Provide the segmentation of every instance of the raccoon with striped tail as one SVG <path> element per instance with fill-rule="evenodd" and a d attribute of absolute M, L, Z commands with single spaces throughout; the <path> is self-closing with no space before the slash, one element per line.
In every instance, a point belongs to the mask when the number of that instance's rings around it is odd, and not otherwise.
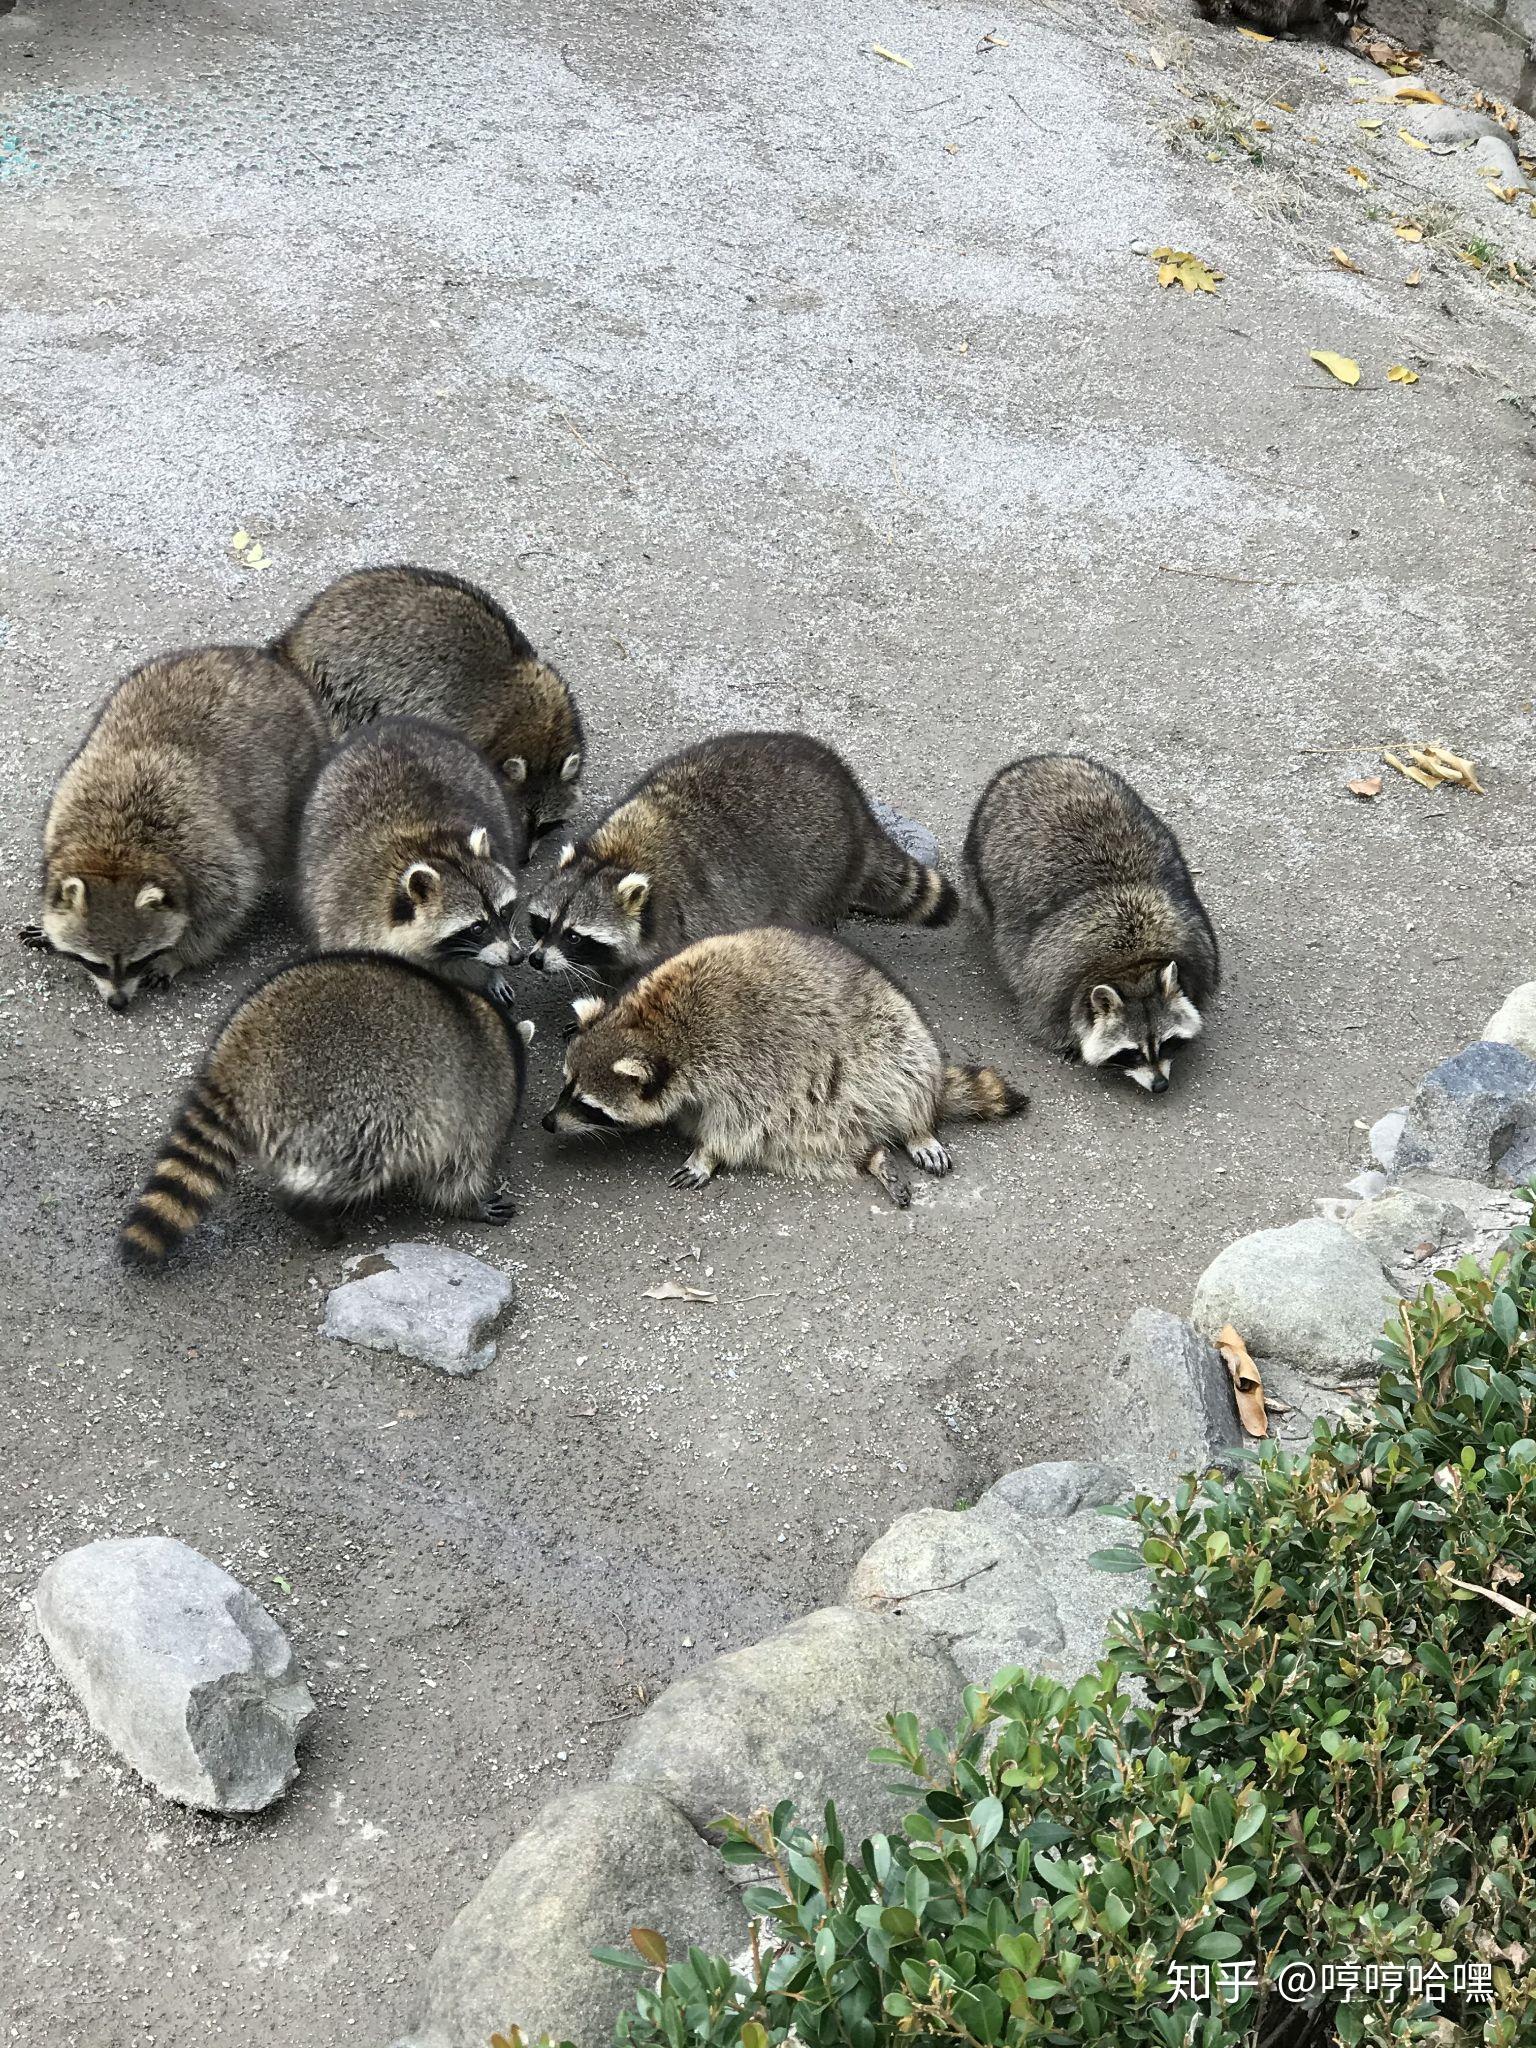
<path fill-rule="evenodd" d="M 506 780 L 523 812 L 530 840 L 558 826 L 574 811 L 586 748 L 582 723 L 569 687 L 498 603 L 480 587 L 448 573 L 409 564 L 362 569 L 339 578 L 309 602 L 274 644 L 274 651 L 307 677 L 343 731 L 391 714 L 418 717 L 448 725 L 478 747 Z"/>
<path fill-rule="evenodd" d="M 967 877 L 1002 972 L 1034 1037 L 1093 1068 L 1118 1070 L 1149 1093 L 1165 1092 L 1175 1051 L 1200 1035 L 1221 976 L 1217 941 L 1173 832 L 1118 774 L 1084 755 L 1023 756 L 997 771 L 975 808 L 964 849 Z"/>
<path fill-rule="evenodd" d="M 679 1188 L 702 1188 L 719 1167 L 756 1166 L 801 1179 L 871 1175 L 898 1208 L 908 1206 L 911 1191 L 896 1171 L 891 1152 L 899 1146 L 924 1172 L 942 1177 L 952 1162 L 935 1129 L 943 1118 L 1002 1119 L 1024 1110 L 1027 1099 L 990 1068 L 946 1065 L 928 1026 L 909 998 L 869 961 L 825 934 L 772 927 L 707 938 L 653 967 L 609 1004 L 596 995 L 576 999 L 578 1030 L 567 1045 L 562 1093 L 542 1122 L 550 1132 L 583 1133 L 649 1129 L 675 1121 L 693 1137 L 695 1149 L 671 1180 Z"/>
<path fill-rule="evenodd" d="M 424 721 L 388 718 L 366 726 L 341 743 L 324 761 L 305 803 L 297 861 L 300 908 L 316 951 L 375 950 L 396 954 L 506 1003 L 513 995 L 507 969 L 522 958 L 511 926 L 523 845 L 500 783 L 483 756 L 455 733 Z"/>
<path fill-rule="evenodd" d="M 687 748 L 650 771 L 588 836 L 568 848 L 530 906 L 531 965 L 588 981 L 615 981 L 706 936 L 775 922 L 829 928 L 852 912 L 919 924 L 946 924 L 957 909 L 955 889 L 940 873 L 912 859 L 878 824 L 856 778 L 832 748 L 794 731 L 724 734 Z"/>
<path fill-rule="evenodd" d="M 156 1271 L 226 1190 L 241 1162 L 250 1159 L 265 1173 L 284 1209 L 327 1242 L 340 1238 L 347 1215 L 394 1193 L 412 1193 L 435 1211 L 499 1225 L 510 1218 L 513 1206 L 497 1185 L 496 1164 L 512 1132 L 525 1081 L 525 1048 L 534 1026 L 513 1023 L 485 998 L 388 954 L 342 954 L 307 960 L 280 970 L 241 1003 L 213 1045 L 119 1234 L 120 1255 L 130 1264 Z"/>
<path fill-rule="evenodd" d="M 23 944 L 81 964 L 112 1010 L 124 1010 L 140 988 L 215 959 L 269 888 L 286 878 L 300 795 L 328 739 L 325 720 L 310 690 L 287 666 L 254 647 L 206 647 L 157 657 L 130 672 L 115 687 L 56 787 L 45 823 L 42 921 L 21 931 Z"/>

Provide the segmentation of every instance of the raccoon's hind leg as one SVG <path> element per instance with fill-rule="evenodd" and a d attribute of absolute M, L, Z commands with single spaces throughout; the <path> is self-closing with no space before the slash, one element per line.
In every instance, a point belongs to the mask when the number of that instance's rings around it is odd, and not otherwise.
<path fill-rule="evenodd" d="M 336 1205 L 310 1195 L 293 1193 L 279 1193 L 279 1199 L 284 1212 L 324 1248 L 334 1247 L 345 1240 L 346 1229 L 342 1210 Z"/>
<path fill-rule="evenodd" d="M 457 1158 L 423 1175 L 419 1186 L 426 1204 L 440 1213 L 461 1216 L 498 1226 L 511 1221 L 516 1206 L 505 1184 L 494 1177 L 494 1152 L 477 1159 Z"/>
<path fill-rule="evenodd" d="M 862 1160 L 862 1170 L 872 1176 L 898 1210 L 910 1206 L 911 1196 L 910 1186 L 898 1177 L 885 1146 L 877 1146 Z"/>
<path fill-rule="evenodd" d="M 912 1160 L 925 1172 L 935 1177 L 942 1177 L 950 1172 L 952 1164 L 950 1154 L 931 1129 L 906 1139 L 904 1148 Z"/>

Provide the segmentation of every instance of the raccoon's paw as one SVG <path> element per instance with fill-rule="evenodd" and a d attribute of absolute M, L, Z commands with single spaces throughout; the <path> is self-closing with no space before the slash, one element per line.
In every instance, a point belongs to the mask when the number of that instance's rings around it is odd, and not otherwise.
<path fill-rule="evenodd" d="M 863 1162 L 863 1170 L 873 1178 L 897 1209 L 906 1209 L 911 1204 L 911 1190 L 909 1185 L 898 1177 L 885 1149 L 881 1147 L 871 1152 Z"/>
<path fill-rule="evenodd" d="M 712 1170 L 686 1163 L 670 1176 L 670 1185 L 677 1190 L 696 1190 L 705 1187 L 712 1177 Z"/>
<path fill-rule="evenodd" d="M 951 1171 L 952 1163 L 951 1157 L 944 1145 L 934 1137 L 930 1136 L 907 1144 L 905 1148 L 910 1158 L 925 1172 L 935 1177 L 943 1177 Z"/>
<path fill-rule="evenodd" d="M 480 1204 L 478 1214 L 481 1221 L 494 1226 L 502 1226 L 510 1222 L 516 1213 L 516 1204 L 510 1192 L 502 1185 Z"/>
<path fill-rule="evenodd" d="M 142 987 L 152 990 L 161 990 L 170 987 L 181 970 L 183 962 L 157 965 L 147 970 L 142 977 Z"/>
<path fill-rule="evenodd" d="M 499 970 L 488 978 L 483 992 L 498 1009 L 511 1009 L 515 1004 L 517 991 L 510 977 Z"/>
<path fill-rule="evenodd" d="M 19 928 L 17 934 L 20 944 L 28 949 L 44 952 L 53 952 L 52 944 L 40 925 L 31 924 Z"/>

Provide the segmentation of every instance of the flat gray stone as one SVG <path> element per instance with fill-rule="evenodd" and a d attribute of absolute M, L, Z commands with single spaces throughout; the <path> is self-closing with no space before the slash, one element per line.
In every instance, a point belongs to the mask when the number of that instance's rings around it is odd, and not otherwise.
<path fill-rule="evenodd" d="M 1397 1155 L 1397 1168 L 1426 1167 L 1438 1174 L 1517 1186 L 1536 1163 L 1536 1059 L 1511 1044 L 1485 1041 L 1473 1045 L 1432 1069 L 1413 1097 Z"/>
<path fill-rule="evenodd" d="M 1310 1373 L 1329 1375 L 1365 1374 L 1373 1369 L 1375 1346 L 1393 1303 L 1381 1262 L 1343 1226 L 1314 1218 L 1282 1228 L 1257 1231 L 1228 1246 L 1208 1267 L 1197 1285 L 1192 1317 L 1197 1328 L 1211 1337 L 1230 1322 L 1257 1359 L 1277 1358 Z"/>
<path fill-rule="evenodd" d="M 298 1772 L 295 1746 L 315 1707 L 298 1674 L 286 1636 L 252 1594 L 222 1568 L 173 1538 L 101 1539 L 65 1553 L 44 1571 L 33 1598 L 38 1624 L 55 1662 L 78 1695 L 94 1729 L 155 1790 L 185 1806 L 224 1813 L 258 1812 L 278 1798 Z"/>
<path fill-rule="evenodd" d="M 871 800 L 871 808 L 880 826 L 911 858 L 931 867 L 938 864 L 940 848 L 936 835 L 924 825 L 908 818 L 892 806 L 880 800 Z"/>
<path fill-rule="evenodd" d="M 1401 1254 L 1426 1243 L 1438 1249 L 1468 1225 L 1464 1210 L 1432 1195 L 1405 1188 L 1395 1188 L 1360 1204 L 1343 1224 L 1385 1267 L 1394 1263 Z"/>
<path fill-rule="evenodd" d="M 1371 1126 L 1368 1143 L 1372 1158 L 1383 1171 L 1389 1174 L 1395 1170 L 1397 1153 L 1407 1118 L 1407 1108 L 1405 1106 L 1386 1113 Z"/>
<path fill-rule="evenodd" d="M 1536 980 L 1515 988 L 1488 1021 L 1483 1033 L 1483 1040 L 1510 1044 L 1528 1055 L 1536 1057 Z"/>
<path fill-rule="evenodd" d="M 1142 1576 L 1105 1573 L 1089 1563 L 1092 1554 L 1125 1541 L 1123 1523 L 1087 1508 L 1055 1518 L 1032 1504 L 1021 1511 L 1010 1505 L 1002 1481 L 969 1510 L 922 1509 L 902 1517 L 861 1557 L 850 1578 L 846 1597 L 855 1604 L 914 1621 L 941 1640 L 966 1681 L 985 1685 L 1005 1666 L 1018 1665 L 1070 1684 L 1100 1662 L 1110 1615 L 1141 1597 Z M 1124 1474 L 1111 1474 L 1101 1496 L 1111 1500 L 1127 1490 Z M 1008 1476 L 1014 1481 L 1029 1473 L 1064 1469 L 1036 1467 Z M 1109 1468 L 1068 1468 L 1108 1474 Z"/>
<path fill-rule="evenodd" d="M 693 1943 L 712 1953 L 735 1954 L 747 1940 L 747 1920 L 719 1857 L 671 1804 L 652 1790 L 624 1784 L 603 1784 L 558 1796 L 528 1823 L 448 1929 L 428 1968 L 419 2028 L 401 2048 L 485 2048 L 493 2033 L 518 2025 L 530 2041 L 545 2033 L 583 2048 L 607 2048 L 618 2015 L 632 2004 L 637 1978 L 591 1957 L 593 1946 L 629 1948 L 629 1929 L 637 1925 L 659 1930 L 676 1956 Z"/>
<path fill-rule="evenodd" d="M 988 1489 L 981 1502 L 998 1501 L 1023 1517 L 1064 1517 L 1083 1509 L 1110 1503 L 1129 1492 L 1128 1475 L 1114 1465 L 1073 1461 L 1039 1461 L 1006 1473 Z"/>
<path fill-rule="evenodd" d="M 1092 1413 L 1095 1430 L 1137 1476 L 1156 1486 L 1166 1484 L 1184 1473 L 1204 1469 L 1243 1440 L 1227 1368 L 1212 1344 L 1189 1324 L 1159 1309 L 1140 1309 L 1131 1316 L 1102 1375 L 1092 1383 Z"/>
<path fill-rule="evenodd" d="M 429 1243 L 400 1242 L 349 1261 L 346 1271 L 350 1276 L 328 1296 L 323 1332 L 329 1338 L 414 1359 L 456 1377 L 478 1372 L 496 1358 L 496 1343 L 480 1340 L 513 1300 L 514 1286 L 506 1275 L 467 1253 Z"/>
<path fill-rule="evenodd" d="M 911 1623 L 847 1606 L 815 1611 L 759 1643 L 722 1655 L 675 1681 L 639 1719 L 620 1746 L 611 1771 L 616 1782 L 648 1784 L 671 1800 L 701 1829 L 730 1812 L 742 1817 L 791 1797 L 800 1815 L 819 1827 L 823 1805 L 832 1798 L 850 1840 L 891 1825 L 904 1808 L 900 1797 L 889 1792 L 890 1769 L 868 1762 L 868 1751 L 888 1740 L 883 1719 L 894 1711 L 913 1711 L 924 1726 L 953 1724 L 964 1681 L 941 1645 Z"/>

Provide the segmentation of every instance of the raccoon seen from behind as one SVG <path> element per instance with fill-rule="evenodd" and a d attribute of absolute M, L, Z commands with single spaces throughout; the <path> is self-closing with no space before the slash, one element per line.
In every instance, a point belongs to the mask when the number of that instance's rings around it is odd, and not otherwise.
<path fill-rule="evenodd" d="M 856 909 L 878 917 L 928 924 L 947 923 L 957 906 L 954 888 L 938 872 L 914 860 L 879 826 L 855 777 L 831 747 L 795 732 L 745 732 L 719 736 L 685 749 L 650 771 L 587 837 L 563 851 L 559 865 L 529 906 L 533 966 L 595 978 L 619 978 L 702 937 L 772 922 L 830 927 Z"/>
<path fill-rule="evenodd" d="M 266 890 L 287 873 L 299 797 L 328 739 L 326 721 L 310 690 L 288 666 L 254 647 L 212 647 L 160 656 L 120 680 L 57 785 L 45 824 L 42 922 L 23 931 L 23 943 L 82 964 L 111 1009 L 123 1010 L 144 982 L 166 982 L 185 967 L 205 964 L 220 952 Z"/>
<path fill-rule="evenodd" d="M 1116 1067 L 1150 1093 L 1165 1091 L 1174 1050 L 1197 1036 L 1220 977 L 1217 943 L 1174 835 L 1119 775 L 1083 755 L 1043 755 L 1018 759 L 995 774 L 974 811 L 965 848 L 966 870 L 1001 968 L 1035 1037 L 1095 1067 Z"/>
<path fill-rule="evenodd" d="M 609 1004 L 595 995 L 576 999 L 579 1030 L 567 1045 L 563 1091 L 542 1123 L 556 1132 L 640 1130 L 676 1121 L 694 1137 L 694 1151 L 672 1178 L 675 1187 L 702 1188 L 719 1167 L 760 1166 L 792 1176 L 818 1178 L 868 1172 L 898 1207 L 908 1206 L 910 1191 L 893 1166 L 891 1148 L 900 1147 L 929 1174 L 943 1175 L 951 1165 L 935 1127 L 944 1118 L 997 1119 L 1022 1111 L 1027 1100 L 991 1069 L 946 1066 L 928 1026 L 910 999 L 871 963 L 827 935 L 772 927 L 707 938 L 655 966 Z"/>
<path fill-rule="evenodd" d="M 378 954 L 340 954 L 307 961 L 280 970 L 242 1002 L 215 1042 L 119 1235 L 120 1253 L 129 1264 L 158 1269 L 222 1194 L 242 1160 L 250 1157 L 264 1170 L 287 1212 L 329 1241 L 339 1237 L 346 1214 L 394 1192 L 413 1193 L 434 1210 L 499 1225 L 512 1215 L 512 1205 L 497 1189 L 496 1160 L 510 1136 L 523 1089 L 530 1023 L 515 1024 L 487 1000 L 400 959 Z"/>
<path fill-rule="evenodd" d="M 448 725 L 478 747 L 513 788 L 531 838 L 558 825 L 574 810 L 586 743 L 578 711 L 563 678 L 537 652 L 511 618 L 484 590 L 451 574 L 408 564 L 364 569 L 339 578 L 308 603 L 274 644 L 275 650 L 309 679 L 343 731 L 388 715 L 414 716 Z"/>
<path fill-rule="evenodd" d="M 1205 20 L 1220 23 L 1234 21 L 1276 35 L 1314 31 L 1327 41 L 1337 44 L 1362 11 L 1361 0 L 1195 0 L 1196 10 Z"/>
<path fill-rule="evenodd" d="M 448 729 L 417 720 L 387 719 L 366 726 L 341 743 L 323 762 L 304 806 L 297 862 L 301 908 L 310 939 L 318 951 L 377 950 L 397 954 L 506 1002 L 512 995 L 506 969 L 521 958 L 510 924 L 523 846 L 500 783 L 479 751 Z"/>

